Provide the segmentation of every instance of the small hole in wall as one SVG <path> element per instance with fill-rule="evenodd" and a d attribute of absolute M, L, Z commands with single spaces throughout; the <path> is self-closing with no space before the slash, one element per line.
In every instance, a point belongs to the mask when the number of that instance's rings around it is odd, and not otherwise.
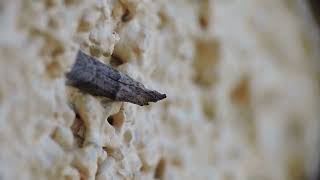
<path fill-rule="evenodd" d="M 122 109 L 119 112 L 113 115 L 108 117 L 107 119 L 108 123 L 112 126 L 118 131 L 120 131 L 122 126 L 124 122 L 124 113 Z"/>
<path fill-rule="evenodd" d="M 56 3 L 55 0 L 46 0 L 45 3 L 46 8 L 49 9 L 55 6 Z"/>
<path fill-rule="evenodd" d="M 112 157 L 117 160 L 119 160 L 119 161 L 124 159 L 124 155 L 123 154 L 119 148 L 105 147 L 103 147 L 103 150 L 106 151 L 108 156 Z"/>
<path fill-rule="evenodd" d="M 231 101 L 235 108 L 237 113 L 237 127 L 239 132 L 241 132 L 244 137 L 246 137 L 247 142 L 251 144 L 252 146 L 256 146 L 257 144 L 256 125 L 254 120 L 254 116 L 253 109 L 250 97 L 251 96 L 250 87 L 250 79 L 248 76 L 244 76 L 237 82 L 236 82 L 235 86 L 232 90 L 230 95 Z"/>
<path fill-rule="evenodd" d="M 105 147 L 103 147 L 103 150 L 107 152 L 108 155 L 112 154 L 113 150 L 113 148 Z"/>
<path fill-rule="evenodd" d="M 112 116 L 111 116 L 107 118 L 108 123 L 113 126 L 114 124 L 114 120 Z"/>
<path fill-rule="evenodd" d="M 149 172 L 151 168 L 143 163 L 140 169 L 140 171 L 145 172 Z"/>
<path fill-rule="evenodd" d="M 127 8 L 121 18 L 122 22 L 126 22 L 130 21 L 133 17 L 133 15 Z"/>
<path fill-rule="evenodd" d="M 97 47 L 95 46 L 91 46 L 89 50 L 90 50 L 90 54 L 95 57 L 97 57 L 97 58 L 101 56 L 102 54 L 101 50 Z"/>
<path fill-rule="evenodd" d="M 194 72 L 193 81 L 198 85 L 202 87 L 212 87 L 215 83 L 217 80 L 216 69 L 217 71 L 217 64 L 220 58 L 220 50 L 221 52 L 220 42 L 216 39 L 213 39 L 209 40 L 198 40 L 196 44 L 196 54 L 194 58 L 193 66 L 194 68 Z"/>
<path fill-rule="evenodd" d="M 157 179 L 164 179 L 165 171 L 165 169 L 166 163 L 164 159 L 160 159 L 160 160 L 157 165 L 155 171 L 154 178 Z"/>
<path fill-rule="evenodd" d="M 249 104 L 250 99 L 249 82 L 249 78 L 246 77 L 242 79 L 241 80 L 235 88 L 231 93 L 231 99 L 233 103 L 238 104 Z"/>
<path fill-rule="evenodd" d="M 56 57 L 61 55 L 65 52 L 65 48 L 63 43 L 59 40 L 54 37 L 50 34 L 48 33 L 42 32 L 36 29 L 31 29 L 30 31 L 30 35 L 38 37 L 38 36 L 43 37 L 45 42 L 41 48 L 40 51 L 40 55 L 43 56 L 47 56 Z"/>
<path fill-rule="evenodd" d="M 207 17 L 206 17 L 202 15 L 200 15 L 199 18 L 199 23 L 201 28 L 203 29 L 207 29 L 209 24 Z"/>
<path fill-rule="evenodd" d="M 77 164 L 72 164 L 72 166 L 78 173 L 80 177 L 80 179 L 78 180 L 88 180 L 89 176 L 88 178 L 88 173 L 84 172 L 84 169 L 80 166 Z M 74 175 L 72 174 L 67 174 L 63 177 L 65 177 L 65 180 L 69 180 L 74 179 Z"/>
<path fill-rule="evenodd" d="M 61 67 L 61 66 L 57 60 L 54 60 L 52 61 L 46 65 L 46 71 L 51 78 L 56 78 L 60 76 L 62 72 Z"/>
<path fill-rule="evenodd" d="M 89 179 L 88 175 L 87 175 L 84 173 L 80 171 L 79 172 L 80 176 L 80 180 L 85 180 Z"/>
<path fill-rule="evenodd" d="M 203 0 L 202 2 L 201 0 L 200 8 L 199 12 L 200 11 L 199 15 L 198 20 L 200 27 L 204 30 L 208 29 L 209 25 L 210 11 L 211 11 L 209 1 L 207 0 Z"/>
<path fill-rule="evenodd" d="M 110 60 L 110 65 L 114 67 L 117 67 L 125 63 L 125 61 L 116 55 L 114 54 L 112 54 Z"/>
<path fill-rule="evenodd" d="M 146 173 L 152 172 L 156 169 L 154 169 L 155 167 L 146 162 L 145 158 L 140 156 L 141 163 L 142 163 L 140 167 L 140 171 Z M 141 155 L 140 153 L 139 155 Z"/>
<path fill-rule="evenodd" d="M 158 29 L 163 29 L 167 26 L 169 22 L 169 18 L 165 11 L 164 10 L 160 10 L 158 13 L 159 20 Z"/>
<path fill-rule="evenodd" d="M 79 170 L 77 169 L 78 174 L 79 172 L 80 180 L 87 180 L 88 179 L 87 175 L 86 175 Z M 63 179 L 66 180 L 70 180 L 74 179 L 74 175 L 72 174 L 64 174 Z"/>
<path fill-rule="evenodd" d="M 91 28 L 90 25 L 90 23 L 86 21 L 84 17 L 82 18 L 81 19 L 79 23 L 77 28 L 77 32 L 89 32 Z"/>
<path fill-rule="evenodd" d="M 83 122 L 79 116 L 80 115 L 76 114 L 76 117 L 71 127 L 71 131 L 72 131 L 75 138 L 75 140 L 77 147 L 81 147 L 83 146 L 85 131 L 85 127 Z"/>

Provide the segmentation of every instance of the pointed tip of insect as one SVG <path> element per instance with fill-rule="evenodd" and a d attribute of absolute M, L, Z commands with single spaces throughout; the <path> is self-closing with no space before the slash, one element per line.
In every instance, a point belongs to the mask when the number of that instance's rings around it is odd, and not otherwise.
<path fill-rule="evenodd" d="M 165 99 L 167 97 L 166 94 L 162 94 L 159 96 L 159 100 Z"/>
<path fill-rule="evenodd" d="M 162 94 L 156 91 L 149 91 L 148 96 L 147 102 L 148 101 L 149 102 L 156 102 L 165 98 L 166 98 L 166 94 Z"/>
<path fill-rule="evenodd" d="M 156 102 L 166 98 L 166 94 L 161 94 L 159 92 L 153 100 L 155 100 L 152 102 Z"/>

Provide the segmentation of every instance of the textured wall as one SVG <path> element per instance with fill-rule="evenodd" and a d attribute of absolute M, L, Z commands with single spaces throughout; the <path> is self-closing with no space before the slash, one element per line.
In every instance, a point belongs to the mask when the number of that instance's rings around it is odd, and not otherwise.
<path fill-rule="evenodd" d="M 0 179 L 138 179 L 241 179 L 245 180 L 268 179 L 300 179 L 309 178 L 316 173 L 319 150 L 319 116 L 319 34 L 307 8 L 302 0 L 164 0 L 10 0 L 0 0 Z M 115 67 L 151 88 L 167 94 L 168 98 L 155 104 L 143 107 L 92 96 L 65 85 L 64 74 L 70 69 L 79 48 L 102 61 Z"/>

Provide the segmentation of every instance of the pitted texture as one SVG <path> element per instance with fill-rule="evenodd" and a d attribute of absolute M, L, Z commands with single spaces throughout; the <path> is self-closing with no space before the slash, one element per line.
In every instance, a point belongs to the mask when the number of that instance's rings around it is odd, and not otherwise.
<path fill-rule="evenodd" d="M 181 0 L 174 1 L 166 0 L 153 1 L 149 0 L 14 0 L 0 1 L 0 179 L 169 179 L 300 179 L 309 178 L 316 173 L 319 151 L 319 71 L 319 33 L 304 1 L 298 0 L 287 1 L 283 0 L 256 1 L 252 0 L 233 1 L 219 0 L 203 0 L 199 1 Z M 141 82 L 168 95 L 166 100 L 144 107 L 114 101 L 105 98 L 95 97 L 65 85 L 65 73 L 69 71 L 79 49 Z"/>

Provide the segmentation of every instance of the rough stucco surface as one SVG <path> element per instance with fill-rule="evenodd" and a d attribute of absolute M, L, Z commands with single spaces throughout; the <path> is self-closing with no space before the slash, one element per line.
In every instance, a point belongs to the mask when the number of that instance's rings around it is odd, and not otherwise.
<path fill-rule="evenodd" d="M 310 178 L 316 173 L 319 150 L 319 62 L 318 32 L 305 4 L 298 0 L 239 1 L 213 0 L 181 0 L 177 1 L 163 0 L 95 0 L 42 0 L 13 0 L 0 2 L 0 179 L 156 179 L 253 179 L 297 179 Z M 167 94 L 166 100 L 144 107 L 118 102 L 81 93 L 76 89 L 65 86 L 64 74 L 70 69 L 79 48 L 105 63 L 110 64 L 151 88 Z"/>

